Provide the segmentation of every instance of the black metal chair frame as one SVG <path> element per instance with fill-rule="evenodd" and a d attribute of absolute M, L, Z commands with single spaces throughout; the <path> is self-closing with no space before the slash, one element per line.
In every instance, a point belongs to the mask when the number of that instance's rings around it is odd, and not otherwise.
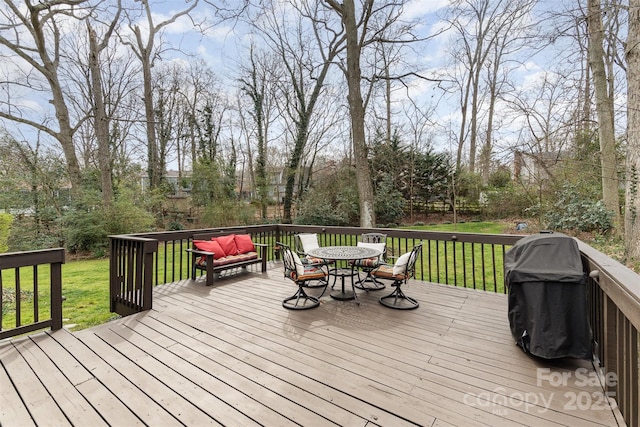
<path fill-rule="evenodd" d="M 281 252 L 284 268 L 284 277 L 293 281 L 298 287 L 297 293 L 283 300 L 282 304 L 285 308 L 293 310 L 301 310 L 313 308 L 319 306 L 319 300 L 326 290 L 328 283 L 328 275 L 326 270 L 321 266 L 313 264 L 298 264 L 295 260 L 294 253 L 288 245 L 280 242 L 276 242 L 276 246 Z M 311 296 L 306 292 L 305 288 L 317 288 L 324 287 L 319 297 Z M 298 275 L 298 265 L 311 273 L 308 274 Z M 317 281 L 319 285 L 309 285 L 313 281 Z M 322 275 L 318 275 L 318 271 L 322 271 Z"/>
<path fill-rule="evenodd" d="M 384 289 L 385 285 L 374 277 L 372 273 L 379 265 L 377 264 L 373 266 L 359 265 L 360 270 L 365 273 L 365 277 L 358 280 L 354 285 L 356 288 L 367 291 L 375 291 Z M 386 262 L 386 245 L 387 235 L 380 233 L 363 233 L 361 236 L 361 242 L 366 243 L 385 243 L 385 247 L 381 257 L 382 264 Z"/>
<path fill-rule="evenodd" d="M 418 301 L 404 294 L 401 288 L 402 284 L 406 283 L 410 278 L 414 277 L 416 261 L 420 255 L 422 248 L 422 241 L 419 244 L 415 246 L 410 253 L 409 258 L 403 273 L 391 276 L 376 276 L 376 269 L 372 273 L 373 276 L 379 279 L 385 280 L 393 280 L 391 286 L 395 287 L 394 291 L 387 295 L 380 298 L 379 302 L 383 305 L 390 308 L 403 310 L 416 309 L 419 305 Z"/>

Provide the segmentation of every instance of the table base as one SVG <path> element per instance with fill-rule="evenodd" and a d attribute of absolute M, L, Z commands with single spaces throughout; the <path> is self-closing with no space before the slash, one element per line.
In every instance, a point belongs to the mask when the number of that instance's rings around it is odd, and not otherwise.
<path fill-rule="evenodd" d="M 348 291 L 343 292 L 341 291 L 334 291 L 330 293 L 330 296 L 334 299 L 343 301 L 348 300 L 355 299 L 355 295 L 354 292 Z"/>
<path fill-rule="evenodd" d="M 359 274 L 357 271 L 351 268 L 335 268 L 329 270 L 329 275 L 335 277 L 334 285 L 335 287 L 335 281 L 337 281 L 338 277 L 341 279 L 341 286 L 340 290 L 331 291 L 330 296 L 335 299 L 344 301 L 345 300 L 357 299 L 354 291 L 345 289 L 345 277 L 351 277 L 352 285 L 352 290 L 354 283 L 354 277 Z"/>

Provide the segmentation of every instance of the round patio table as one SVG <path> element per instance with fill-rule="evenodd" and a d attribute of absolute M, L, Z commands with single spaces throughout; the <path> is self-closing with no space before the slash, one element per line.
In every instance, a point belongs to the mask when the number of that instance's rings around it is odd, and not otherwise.
<path fill-rule="evenodd" d="M 352 246 L 325 246 L 317 248 L 308 251 L 307 254 L 313 257 L 322 259 L 326 261 L 337 261 L 341 260 L 348 261 L 354 261 L 377 257 L 381 255 L 382 251 L 368 247 Z M 357 299 L 354 283 L 354 276 L 359 273 L 355 269 L 354 263 L 352 263 L 350 268 L 340 268 L 336 265 L 334 268 L 329 270 L 329 275 L 333 275 L 336 278 L 341 277 L 341 289 L 333 291 L 329 295 L 336 300 L 344 300 Z M 345 288 L 345 277 L 351 277 L 351 290 L 347 291 Z"/>

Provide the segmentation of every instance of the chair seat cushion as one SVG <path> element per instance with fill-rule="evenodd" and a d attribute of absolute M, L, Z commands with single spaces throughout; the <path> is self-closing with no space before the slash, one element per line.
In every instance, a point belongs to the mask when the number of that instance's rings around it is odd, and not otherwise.
<path fill-rule="evenodd" d="M 292 271 L 288 270 L 287 269 L 287 273 L 290 279 L 296 281 L 296 280 L 300 281 L 315 280 L 322 278 L 326 276 L 326 272 L 322 268 L 315 266 L 309 265 L 305 265 L 303 274 L 299 275 Z"/>
<path fill-rule="evenodd" d="M 376 277 L 389 279 L 400 280 L 405 280 L 405 274 L 403 273 L 398 274 L 394 274 L 394 266 L 385 264 L 380 266 L 375 270 L 371 274 Z"/>
<path fill-rule="evenodd" d="M 323 264 L 327 262 L 327 261 L 321 258 L 311 257 L 313 256 L 306 256 L 302 261 L 303 264 Z"/>
<path fill-rule="evenodd" d="M 378 257 L 373 257 L 375 258 L 370 258 L 359 260 L 353 261 L 353 265 L 357 267 L 373 268 L 377 267 L 380 263 L 380 261 Z"/>
<path fill-rule="evenodd" d="M 235 255 L 229 255 L 218 259 L 214 259 L 214 267 L 252 260 L 258 258 L 258 252 L 249 252 L 245 254 Z M 206 265 L 206 257 L 201 257 L 195 262 L 200 266 L 205 267 Z"/>

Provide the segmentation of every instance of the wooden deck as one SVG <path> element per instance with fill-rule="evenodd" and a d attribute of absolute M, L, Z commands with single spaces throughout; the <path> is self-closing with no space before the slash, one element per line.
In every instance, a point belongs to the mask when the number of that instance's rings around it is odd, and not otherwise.
<path fill-rule="evenodd" d="M 320 308 L 299 312 L 282 309 L 281 300 L 295 291 L 294 285 L 282 277 L 281 267 L 275 263 L 266 274 L 250 273 L 220 280 L 213 288 L 188 280 L 155 288 L 152 310 L 78 332 L 41 333 L 0 343 L 0 422 L 1 426 L 208 425 L 402 426 L 407 425 L 442 426 L 503 425 L 558 426 L 619 425 L 620 421 L 596 384 L 583 385 L 586 371 L 575 371 L 578 366 L 594 371 L 589 363 L 570 361 L 545 362 L 528 357 L 515 345 L 508 329 L 506 296 L 414 281 L 403 289 L 421 302 L 419 309 L 411 311 L 390 310 L 376 302 L 380 292 L 360 293 L 362 305 L 323 297 Z"/>

